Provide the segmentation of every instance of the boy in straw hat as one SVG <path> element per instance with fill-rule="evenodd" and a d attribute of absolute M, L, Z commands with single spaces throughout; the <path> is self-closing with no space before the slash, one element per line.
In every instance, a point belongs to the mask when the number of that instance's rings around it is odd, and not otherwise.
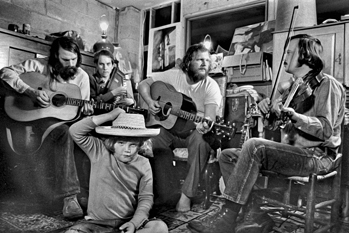
<path fill-rule="evenodd" d="M 158 134 L 160 129 L 146 129 L 143 115 L 137 114 L 126 114 L 121 108 L 117 108 L 108 113 L 85 118 L 70 127 L 70 133 L 73 139 L 87 155 L 91 162 L 90 188 L 87 212 L 85 219 L 71 227 L 65 232 L 117 232 L 134 233 L 132 232 L 152 233 L 169 232 L 165 223 L 158 219 L 150 221 L 148 220 L 149 212 L 153 204 L 153 179 L 150 164 L 148 159 L 138 154 L 139 149 L 146 140 Z M 102 138 L 95 137 L 90 134 L 94 129 Z M 99 126 L 108 121 L 113 121 L 112 126 Z"/>

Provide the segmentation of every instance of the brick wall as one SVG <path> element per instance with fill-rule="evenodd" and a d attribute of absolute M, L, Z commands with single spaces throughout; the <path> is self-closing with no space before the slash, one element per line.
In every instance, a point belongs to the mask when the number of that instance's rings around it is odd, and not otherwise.
<path fill-rule="evenodd" d="M 128 51 L 129 58 L 133 69 L 137 69 L 138 67 L 139 50 L 140 42 L 140 10 L 131 6 L 130 7 L 126 7 L 119 12 L 119 20 L 118 35 L 118 39 L 120 47 Z"/>
<path fill-rule="evenodd" d="M 99 19 L 101 15 L 106 14 L 109 19 L 108 39 L 112 42 L 117 42 L 118 32 L 118 16 L 119 12 L 94 0 L 0 0 L 0 27 L 7 29 L 9 23 L 16 24 L 21 28 L 22 28 L 23 23 L 29 23 L 31 26 L 31 35 L 42 38 L 51 33 L 73 30 L 77 31 L 84 40 L 87 50 L 91 49 L 94 43 L 100 39 L 101 39 L 101 31 L 99 27 Z"/>

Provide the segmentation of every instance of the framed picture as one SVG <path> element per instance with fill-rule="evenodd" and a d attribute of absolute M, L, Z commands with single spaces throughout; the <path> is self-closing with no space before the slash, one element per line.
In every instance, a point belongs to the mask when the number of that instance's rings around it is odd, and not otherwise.
<path fill-rule="evenodd" d="M 181 32 L 180 23 L 173 23 L 175 24 L 166 25 L 161 27 L 150 29 L 149 34 L 150 38 L 149 41 L 148 54 L 147 75 L 150 75 L 155 72 L 161 72 L 175 67 L 177 58 L 182 59 L 180 52 L 180 34 Z"/>
<path fill-rule="evenodd" d="M 246 26 L 235 29 L 234 35 L 229 49 L 229 55 L 234 55 L 247 53 L 252 52 L 265 52 L 272 53 L 272 42 L 273 36 L 272 34 L 275 29 L 275 20 L 271 21 L 268 21 Z"/>

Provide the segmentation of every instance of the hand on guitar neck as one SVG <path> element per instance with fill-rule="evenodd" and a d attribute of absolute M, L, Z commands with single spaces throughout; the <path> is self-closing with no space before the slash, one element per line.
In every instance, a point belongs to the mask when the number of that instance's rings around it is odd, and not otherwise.
<path fill-rule="evenodd" d="M 214 123 L 211 118 L 207 117 L 208 118 L 203 118 L 205 119 L 201 122 L 200 122 L 196 125 L 196 129 L 199 133 L 204 134 L 208 133 L 212 128 L 214 125 Z"/>

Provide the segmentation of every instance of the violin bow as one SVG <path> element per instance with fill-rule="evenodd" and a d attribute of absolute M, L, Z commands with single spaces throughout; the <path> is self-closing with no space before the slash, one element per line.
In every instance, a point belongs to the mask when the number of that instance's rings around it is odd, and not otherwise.
<path fill-rule="evenodd" d="M 283 62 L 285 58 L 287 49 L 288 49 L 290 41 L 290 35 L 291 33 L 294 29 L 294 22 L 297 20 L 293 20 L 296 18 L 297 14 L 295 15 L 296 10 L 298 10 L 299 6 L 297 5 L 295 6 L 294 6 L 291 19 L 290 25 L 288 31 L 287 37 L 285 43 L 283 52 L 276 77 L 275 82 L 273 86 L 272 91 L 270 98 L 270 101 L 272 101 L 278 86 L 281 73 L 281 70 L 283 66 Z"/>

